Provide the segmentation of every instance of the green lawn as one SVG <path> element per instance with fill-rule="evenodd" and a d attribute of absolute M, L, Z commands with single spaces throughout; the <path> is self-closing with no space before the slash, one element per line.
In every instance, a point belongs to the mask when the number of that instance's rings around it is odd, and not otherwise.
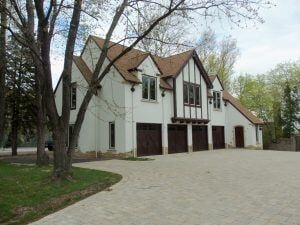
<path fill-rule="evenodd" d="M 39 168 L 35 166 L 19 165 L 5 163 L 0 161 L 0 224 L 26 224 L 39 218 L 56 211 L 81 199 L 85 198 L 90 195 L 105 189 L 121 180 L 121 175 L 108 172 L 87 169 L 79 168 L 74 168 L 74 179 L 71 181 L 66 181 L 59 183 L 52 182 L 50 178 L 52 172 L 50 167 L 44 168 Z"/>

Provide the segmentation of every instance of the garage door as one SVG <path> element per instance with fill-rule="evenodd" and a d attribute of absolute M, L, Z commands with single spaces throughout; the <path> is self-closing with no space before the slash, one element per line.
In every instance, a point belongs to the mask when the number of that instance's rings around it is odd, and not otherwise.
<path fill-rule="evenodd" d="M 215 149 L 218 149 L 225 148 L 225 139 L 224 130 L 224 126 L 212 126 L 213 145 L 214 150 Z"/>
<path fill-rule="evenodd" d="M 209 150 L 208 149 L 208 141 L 207 126 L 193 125 L 192 128 L 193 147 L 193 151 Z"/>
<path fill-rule="evenodd" d="M 137 156 L 162 155 L 162 143 L 161 128 L 161 124 L 153 124 L 137 123 Z"/>
<path fill-rule="evenodd" d="M 186 152 L 188 151 L 187 146 L 187 126 L 185 125 L 175 125 L 171 124 L 169 125 L 168 126 L 168 152 L 169 154 L 176 153 Z"/>

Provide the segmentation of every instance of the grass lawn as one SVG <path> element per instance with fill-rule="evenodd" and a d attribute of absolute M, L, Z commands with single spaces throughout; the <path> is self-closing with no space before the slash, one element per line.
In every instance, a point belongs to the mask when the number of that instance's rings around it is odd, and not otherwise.
<path fill-rule="evenodd" d="M 82 199 L 90 195 L 105 189 L 121 180 L 121 175 L 108 172 L 87 169 L 79 168 L 74 168 L 74 179 L 71 181 L 64 181 L 60 183 L 52 182 L 50 178 L 52 170 L 52 167 L 40 168 L 35 166 L 19 165 L 6 163 L 0 161 L 0 224 L 26 224 L 53 212 Z"/>

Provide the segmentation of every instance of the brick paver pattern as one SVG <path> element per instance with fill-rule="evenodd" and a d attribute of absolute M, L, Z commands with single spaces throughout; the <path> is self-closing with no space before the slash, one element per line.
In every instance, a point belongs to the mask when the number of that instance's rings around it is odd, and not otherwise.
<path fill-rule="evenodd" d="M 197 225 L 300 225 L 300 152 L 259 151 L 255 150 L 216 150 L 191 153 L 176 154 L 163 156 L 155 156 L 155 161 L 129 161 L 115 160 L 92 162 L 76 164 L 76 166 L 116 172 L 123 175 L 122 181 L 112 187 L 110 191 L 103 191 L 64 209 L 45 217 L 33 224 L 54 225 Z"/>

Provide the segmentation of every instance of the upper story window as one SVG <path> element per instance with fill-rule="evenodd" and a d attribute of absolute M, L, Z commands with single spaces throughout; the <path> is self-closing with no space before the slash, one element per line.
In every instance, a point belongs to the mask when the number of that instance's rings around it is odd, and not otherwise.
<path fill-rule="evenodd" d="M 72 109 L 76 109 L 76 90 L 77 92 L 76 86 L 77 86 L 76 82 L 73 82 L 71 85 L 70 101 L 70 108 Z"/>
<path fill-rule="evenodd" d="M 194 84 L 189 83 L 185 82 L 183 88 L 183 92 L 184 104 L 200 106 L 201 104 L 200 94 L 201 88 L 200 90 L 200 85 Z"/>
<path fill-rule="evenodd" d="M 213 101 L 214 109 L 221 109 L 221 92 L 214 91 L 213 94 Z"/>
<path fill-rule="evenodd" d="M 157 89 L 156 91 L 157 84 L 156 86 L 157 79 L 156 77 L 152 77 L 147 75 L 143 75 L 142 78 L 142 98 L 146 100 L 155 101 L 157 98 Z"/>

